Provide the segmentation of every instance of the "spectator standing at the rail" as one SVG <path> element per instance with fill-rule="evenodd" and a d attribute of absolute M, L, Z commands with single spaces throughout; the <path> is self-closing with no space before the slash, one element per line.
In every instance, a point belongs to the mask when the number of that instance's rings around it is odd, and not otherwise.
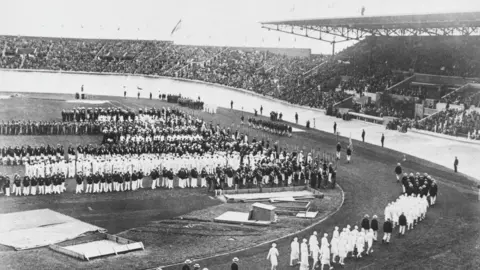
<path fill-rule="evenodd" d="M 334 134 L 336 134 L 337 124 L 335 121 L 333 126 Z"/>
<path fill-rule="evenodd" d="M 231 106 L 232 111 L 233 109 L 233 100 L 231 100 L 230 104 Z"/>
<path fill-rule="evenodd" d="M 271 264 L 271 270 L 276 270 L 278 265 L 278 259 L 279 253 L 277 249 L 276 248 L 276 243 L 273 243 L 271 248 L 267 256 L 267 260 L 270 260 Z"/>
<path fill-rule="evenodd" d="M 393 230 L 393 226 L 391 221 L 390 218 L 387 218 L 383 225 L 384 237 L 383 235 L 382 243 L 386 243 L 389 244 L 391 236 L 391 234 Z"/>
<path fill-rule="evenodd" d="M 127 87 L 123 86 L 124 92 L 124 99 L 126 99 L 127 91 L 126 92 L 126 88 Z"/>
<path fill-rule="evenodd" d="M 152 93 L 150 91 L 150 100 L 152 100 Z"/>
<path fill-rule="evenodd" d="M 384 142 L 385 138 L 383 132 L 381 138 L 381 144 L 383 148 L 384 146 Z"/>
<path fill-rule="evenodd" d="M 458 168 L 459 162 L 457 157 L 455 157 L 454 166 L 454 170 L 456 174 L 458 172 Z"/>
<path fill-rule="evenodd" d="M 232 261 L 233 261 L 231 265 L 231 270 L 237 270 L 239 269 L 238 264 L 239 260 L 236 256 Z"/>
<path fill-rule="evenodd" d="M 298 114 L 296 111 L 295 115 L 295 119 L 297 125 L 298 123 Z"/>
<path fill-rule="evenodd" d="M 362 141 L 365 142 L 365 131 L 366 130 L 362 129 L 362 135 L 361 135 L 362 137 Z"/>
<path fill-rule="evenodd" d="M 261 115 L 263 115 L 263 106 L 261 104 L 260 111 Z"/>
<path fill-rule="evenodd" d="M 395 171 L 397 182 L 400 182 L 400 178 L 402 177 L 402 168 L 400 163 L 397 163 L 397 165 L 395 169 Z"/>
<path fill-rule="evenodd" d="M 137 99 L 139 99 L 140 95 L 140 94 L 139 90 L 137 94 Z"/>

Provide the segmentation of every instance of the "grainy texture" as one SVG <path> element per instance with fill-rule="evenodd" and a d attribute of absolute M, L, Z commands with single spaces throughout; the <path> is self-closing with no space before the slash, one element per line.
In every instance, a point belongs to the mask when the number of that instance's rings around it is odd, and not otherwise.
<path fill-rule="evenodd" d="M 404 170 L 410 172 L 427 172 L 440 181 L 437 207 L 429 209 L 426 220 L 403 238 L 393 237 L 391 245 L 387 246 L 375 243 L 373 255 L 357 260 L 347 259 L 344 269 L 476 269 L 480 264 L 479 248 L 480 210 L 472 179 L 427 161 L 407 156 L 407 161 L 402 163 Z M 1 212 L 13 212 L 32 209 L 49 208 L 99 226 L 105 227 L 114 233 L 130 228 L 139 228 L 153 221 L 167 219 L 218 204 L 206 196 L 202 190 L 176 190 L 172 191 L 156 190 L 143 190 L 135 193 L 88 195 L 65 194 L 53 196 L 10 198 L 0 197 Z M 342 227 L 359 223 L 364 214 L 378 214 L 382 223 L 384 206 L 399 195 L 400 187 L 394 181 L 394 165 L 404 157 L 401 153 L 369 144 L 354 141 L 355 150 L 351 164 L 341 161 L 338 166 L 338 182 L 345 191 L 345 203 L 340 211 L 313 229 L 304 233 L 300 237 L 308 236 L 314 230 L 331 234 L 334 226 Z M 223 241 L 216 237 L 193 237 L 186 233 L 173 237 L 164 237 L 154 232 L 146 241 L 146 251 L 86 262 L 81 262 L 42 248 L 28 251 L 15 252 L 5 247 L 0 248 L 1 269 L 141 269 L 161 266 L 165 256 L 183 257 L 180 261 L 193 256 L 183 250 L 212 248 L 209 243 L 217 241 L 218 249 L 236 248 L 234 241 Z M 259 247 L 199 262 L 202 267 L 206 266 L 211 270 L 228 270 L 232 257 L 239 256 L 241 269 L 269 269 L 269 262 L 265 259 L 269 245 Z M 336 142 L 335 136 L 323 132 L 310 130 L 304 133 L 297 133 L 291 138 L 269 135 L 273 141 L 279 140 L 279 144 L 319 149 L 333 153 Z M 239 125 L 241 112 L 221 109 L 213 118 L 210 114 L 194 112 L 207 120 L 226 125 Z M 99 97 L 99 99 L 107 99 L 121 102 L 127 106 L 137 109 L 141 106 L 172 106 L 156 101 Z M 279 269 L 287 269 L 290 238 L 277 242 L 280 254 Z M 158 254 L 148 247 L 158 245 L 163 242 L 172 249 L 163 254 Z M 230 235 L 238 234 L 238 227 L 224 227 L 211 227 L 215 232 L 224 228 Z M 25 136 L 19 139 L 22 144 L 35 143 L 37 138 Z M 50 112 L 48 117 L 55 117 L 51 109 L 37 105 L 35 115 L 40 111 Z M 33 112 L 13 112 L 8 118 L 18 115 L 33 115 Z M 250 138 L 267 135 L 256 131 L 250 131 Z M 343 146 L 349 143 L 346 138 L 339 138 Z M 1 107 L 5 107 L 8 101 L 0 100 Z M 254 233 L 244 228 L 241 233 Z M 166 269 L 181 269 L 177 266 Z M 248 127 L 240 130 L 248 132 Z M 88 210 L 89 205 L 94 211 Z"/>

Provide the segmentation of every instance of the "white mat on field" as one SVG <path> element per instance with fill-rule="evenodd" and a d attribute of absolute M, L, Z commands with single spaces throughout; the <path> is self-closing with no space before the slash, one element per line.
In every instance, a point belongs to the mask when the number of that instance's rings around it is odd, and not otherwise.
<path fill-rule="evenodd" d="M 108 103 L 111 101 L 105 100 L 85 100 L 79 99 L 75 99 L 73 100 L 66 100 L 67 103 L 75 103 L 92 104 L 101 104 Z"/>
<path fill-rule="evenodd" d="M 260 193 L 256 193 L 234 194 L 225 194 L 224 196 L 228 199 L 240 200 L 245 199 L 249 200 L 256 199 L 272 199 L 276 200 L 280 198 L 293 198 L 298 197 L 313 196 L 313 192 L 302 190 L 304 191 L 286 191 L 282 192 Z"/>
<path fill-rule="evenodd" d="M 73 239 L 85 233 L 95 231 L 100 231 L 105 232 L 105 229 L 95 226 L 89 224 L 73 218 L 48 209 L 39 209 L 30 211 L 18 212 L 6 214 L 0 214 L 0 244 L 13 247 L 18 250 L 27 249 L 45 246 Z"/>
<path fill-rule="evenodd" d="M 292 132 L 305 132 L 305 130 L 300 129 L 293 127 L 292 128 Z"/>

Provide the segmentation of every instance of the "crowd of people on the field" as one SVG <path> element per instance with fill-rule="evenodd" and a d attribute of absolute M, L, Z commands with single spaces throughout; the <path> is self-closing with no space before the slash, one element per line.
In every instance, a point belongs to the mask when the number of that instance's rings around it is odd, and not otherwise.
<path fill-rule="evenodd" d="M 255 129 L 259 129 L 272 133 L 280 135 L 283 135 L 292 136 L 292 127 L 282 122 L 278 122 L 269 120 L 256 119 L 252 117 L 248 117 L 248 123 L 249 127 L 251 127 Z"/>
<path fill-rule="evenodd" d="M 100 134 L 103 125 L 99 122 L 71 122 L 49 121 L 11 120 L 13 121 L 2 121 L 0 124 L 0 135 L 14 135 L 18 136 L 23 135 L 93 135 Z"/>
<path fill-rule="evenodd" d="M 17 194 L 35 194 L 32 188 L 56 183 L 55 179 L 60 172 L 66 178 L 75 177 L 78 185 L 78 192 L 104 192 L 134 190 L 143 187 L 143 182 L 133 182 L 150 175 L 152 182 L 152 188 L 160 187 L 173 188 L 173 176 L 176 180 L 175 187 L 209 187 L 218 194 L 224 188 L 252 187 L 258 185 L 304 185 L 323 177 L 317 172 L 324 170 L 328 180 L 323 187 L 335 180 L 334 169 L 324 164 L 322 168 L 318 168 L 320 161 L 300 152 L 290 152 L 266 141 L 249 140 L 246 135 L 212 123 L 208 124 L 179 109 L 165 108 L 160 109 L 150 108 L 140 109 L 132 121 L 118 121 L 123 117 L 121 111 L 110 108 L 85 109 L 81 108 L 72 110 L 73 114 L 62 114 L 66 120 L 79 118 L 94 119 L 109 117 L 105 122 L 101 122 L 101 131 L 104 137 L 101 145 L 69 146 L 66 152 L 61 145 L 9 147 L 2 148 L 2 165 L 25 165 L 25 175 L 22 181 L 22 187 L 30 187 L 28 192 L 15 190 Z M 86 123 L 92 125 L 97 122 L 60 122 L 66 124 Z M 38 194 L 50 194 L 48 187 L 45 191 Z M 284 132 L 292 132 L 287 128 Z M 51 191 L 56 193 L 57 188 Z"/>
<path fill-rule="evenodd" d="M 464 137 L 475 140 L 480 140 L 480 114 L 474 110 L 460 110 L 448 108 L 450 109 L 443 110 L 421 121 L 416 122 L 414 125 L 415 128 L 443 134 Z"/>

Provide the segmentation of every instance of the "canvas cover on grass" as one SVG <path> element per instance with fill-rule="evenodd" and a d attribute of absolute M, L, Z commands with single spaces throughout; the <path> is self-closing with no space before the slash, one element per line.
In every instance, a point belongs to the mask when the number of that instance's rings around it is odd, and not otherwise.
<path fill-rule="evenodd" d="M 13 247 L 17 250 L 36 248 L 62 242 L 71 239 L 73 239 L 85 233 L 96 231 L 105 232 L 105 229 L 86 223 L 76 219 L 48 209 L 35 210 L 19 212 L 4 214 L 0 214 L 0 244 Z"/>

